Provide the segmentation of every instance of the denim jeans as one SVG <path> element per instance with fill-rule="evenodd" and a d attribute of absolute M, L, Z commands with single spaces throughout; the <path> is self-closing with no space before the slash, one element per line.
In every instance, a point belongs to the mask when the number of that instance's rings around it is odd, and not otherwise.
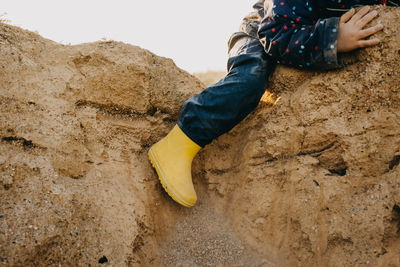
<path fill-rule="evenodd" d="M 203 147 L 208 144 L 214 139 L 227 132 L 236 125 L 255 109 L 265 91 L 269 77 L 276 65 L 268 55 L 266 54 L 262 45 L 258 39 L 242 34 L 234 34 L 230 39 L 229 57 L 227 65 L 228 69 L 227 75 L 215 84 L 210 86 L 199 94 L 192 97 L 185 102 L 177 123 L 183 132 L 193 141 L 200 146 Z"/>

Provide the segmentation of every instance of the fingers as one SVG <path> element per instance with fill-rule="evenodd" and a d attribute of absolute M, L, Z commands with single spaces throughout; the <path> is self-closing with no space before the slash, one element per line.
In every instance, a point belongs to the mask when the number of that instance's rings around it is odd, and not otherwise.
<path fill-rule="evenodd" d="M 376 45 L 380 43 L 380 40 L 377 38 L 373 38 L 375 39 L 366 40 L 362 40 L 358 41 L 358 44 L 359 48 L 363 48 L 372 46 Z"/>
<path fill-rule="evenodd" d="M 367 14 L 358 21 L 357 24 L 362 28 L 374 19 L 378 14 L 379 13 L 375 10 L 373 11 L 372 11 Z"/>
<path fill-rule="evenodd" d="M 351 21 L 357 21 L 361 19 L 363 17 L 369 12 L 370 8 L 370 6 L 365 6 L 359 10 L 351 19 Z"/>
<path fill-rule="evenodd" d="M 378 24 L 372 27 L 370 27 L 361 31 L 360 34 L 361 39 L 363 39 L 372 35 L 378 32 L 379 31 L 380 31 L 384 28 L 382 24 Z"/>
<path fill-rule="evenodd" d="M 355 9 L 353 8 L 341 16 L 340 21 L 340 23 L 345 23 L 351 19 L 355 13 Z"/>

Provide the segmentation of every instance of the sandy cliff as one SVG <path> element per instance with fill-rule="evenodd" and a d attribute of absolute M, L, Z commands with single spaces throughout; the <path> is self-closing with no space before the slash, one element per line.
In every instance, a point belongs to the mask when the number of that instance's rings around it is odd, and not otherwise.
<path fill-rule="evenodd" d="M 95 266 L 99 265 L 132 266 L 400 266 L 400 37 L 400 9 L 385 8 L 379 19 L 387 26 L 380 36 L 384 41 L 379 46 L 348 55 L 345 69 L 329 72 L 308 72 L 279 67 L 272 78 L 269 90 L 256 110 L 240 124 L 205 148 L 194 160 L 193 175 L 199 198 L 199 204 L 192 210 L 177 206 L 162 190 L 146 156 L 147 148 L 168 132 L 173 126 L 185 99 L 202 90 L 204 85 L 191 75 L 177 68 L 171 60 L 159 57 L 138 47 L 116 42 L 101 42 L 71 46 L 61 45 L 19 28 L 0 23 L 0 266 Z"/>

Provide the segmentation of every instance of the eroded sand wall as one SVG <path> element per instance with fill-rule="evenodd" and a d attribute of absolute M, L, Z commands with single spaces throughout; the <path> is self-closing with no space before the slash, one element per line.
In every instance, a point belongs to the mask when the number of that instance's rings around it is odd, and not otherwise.
<path fill-rule="evenodd" d="M 379 19 L 387 26 L 379 36 L 384 40 L 380 45 L 347 56 L 345 69 L 326 73 L 308 72 L 279 67 L 272 78 L 269 89 L 274 95 L 266 94 L 256 111 L 230 132 L 214 141 L 195 158 L 193 169 L 194 182 L 199 195 L 199 204 L 190 210 L 176 206 L 163 192 L 146 157 L 146 150 L 173 127 L 183 103 L 188 97 L 203 90 L 203 86 L 198 80 L 175 66 L 171 60 L 158 57 L 140 48 L 116 42 L 100 42 L 75 46 L 64 46 L 15 27 L 0 23 L 0 265 L 94 265 L 106 260 L 114 266 L 195 265 L 278 266 L 400 266 L 400 194 L 400 96 L 400 34 L 396 26 L 400 21 L 400 10 L 386 8 Z"/>

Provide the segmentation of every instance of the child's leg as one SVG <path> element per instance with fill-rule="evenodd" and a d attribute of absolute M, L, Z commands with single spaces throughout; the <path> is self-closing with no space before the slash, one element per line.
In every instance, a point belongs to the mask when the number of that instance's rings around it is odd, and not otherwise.
<path fill-rule="evenodd" d="M 194 96 L 185 102 L 181 112 L 180 117 L 177 123 L 182 130 L 189 138 L 202 147 L 208 144 L 214 139 L 230 130 L 250 113 L 256 107 L 265 91 L 269 77 L 276 66 L 270 59 L 264 51 L 263 47 L 259 40 L 248 36 L 244 36 L 235 42 L 229 52 L 228 69 L 228 75 L 215 84 L 207 88 L 201 93 Z"/>
<path fill-rule="evenodd" d="M 204 146 L 220 135 L 230 130 L 253 110 L 257 105 L 265 90 L 269 76 L 273 71 L 275 66 L 266 54 L 260 42 L 256 39 L 248 36 L 243 33 L 235 36 L 232 47 L 229 54 L 228 67 L 229 72 L 226 77 L 185 102 L 177 125 L 165 137 L 150 148 L 148 153 L 150 161 L 156 170 L 161 184 L 170 196 L 181 205 L 188 207 L 193 207 L 198 199 L 192 182 L 191 169 L 191 163 L 197 152 Z"/>

